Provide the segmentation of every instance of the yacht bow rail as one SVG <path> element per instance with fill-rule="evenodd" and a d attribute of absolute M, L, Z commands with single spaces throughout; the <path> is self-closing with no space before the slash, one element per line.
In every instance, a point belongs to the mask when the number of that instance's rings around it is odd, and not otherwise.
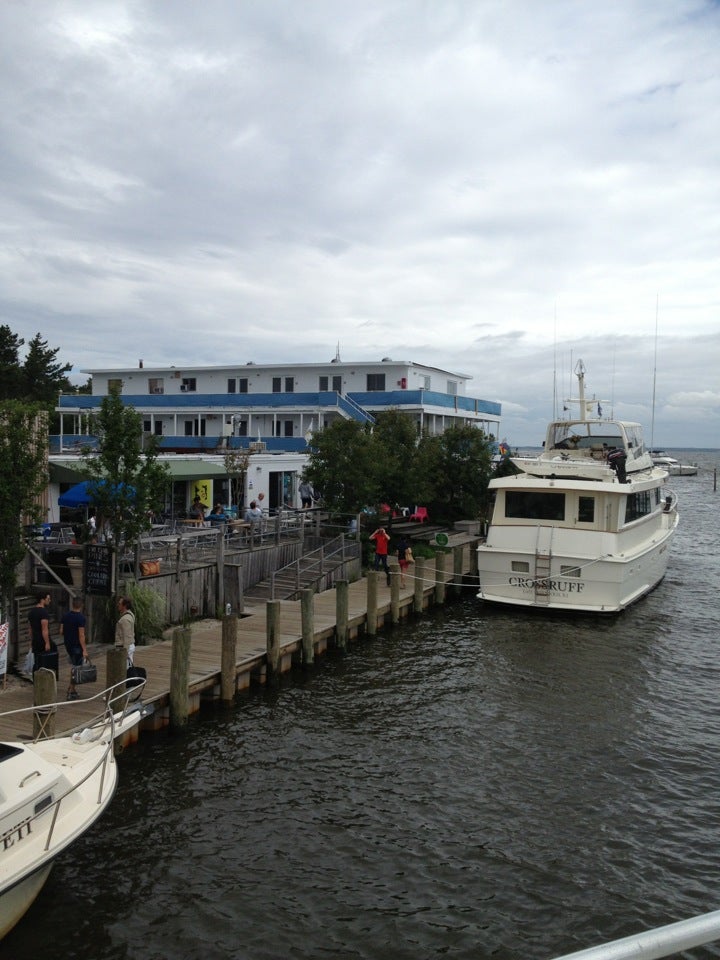
<path fill-rule="evenodd" d="M 554 958 L 554 960 L 658 960 L 711 942 L 720 938 L 720 910 L 718 910 L 603 944 Z"/>

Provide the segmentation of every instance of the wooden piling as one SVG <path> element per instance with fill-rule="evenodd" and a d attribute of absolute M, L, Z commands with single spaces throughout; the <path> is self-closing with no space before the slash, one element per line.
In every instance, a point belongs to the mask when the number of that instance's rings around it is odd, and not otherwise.
<path fill-rule="evenodd" d="M 336 596 L 336 640 L 338 648 L 344 651 L 347 649 L 348 631 L 349 601 L 348 580 L 339 580 L 335 582 Z"/>
<path fill-rule="evenodd" d="M 453 572 L 452 591 L 455 596 L 459 596 L 462 591 L 463 565 L 463 558 L 464 546 L 458 545 L 453 547 Z"/>
<path fill-rule="evenodd" d="M 413 612 L 418 613 L 422 613 L 424 608 L 424 587 L 425 567 L 426 563 L 424 557 L 418 557 L 415 561 L 411 568 L 414 579 Z"/>
<path fill-rule="evenodd" d="M 187 724 L 189 712 L 189 689 L 188 685 L 191 642 L 191 630 L 187 628 L 178 628 L 173 632 L 171 658 L 169 702 L 170 726 L 174 728 L 180 728 Z"/>
<path fill-rule="evenodd" d="M 314 664 L 314 590 L 309 587 L 301 590 L 301 616 L 302 638 L 302 660 L 304 665 L 307 666 Z"/>
<path fill-rule="evenodd" d="M 267 664 L 268 671 L 270 675 L 275 675 L 279 672 L 280 658 L 280 601 L 274 600 L 266 602 L 266 642 Z"/>
<path fill-rule="evenodd" d="M 391 575 L 390 592 L 391 598 L 390 602 L 391 622 L 394 626 L 400 622 L 400 571 L 398 567 L 391 568 Z"/>
<path fill-rule="evenodd" d="M 57 680 L 54 670 L 40 668 L 33 674 L 33 682 L 34 706 L 39 708 L 33 712 L 33 739 L 53 738 L 55 734 L 56 712 L 54 708 L 44 707 L 44 705 L 57 703 Z"/>
<path fill-rule="evenodd" d="M 440 605 L 444 604 L 446 595 L 445 572 L 445 560 L 446 556 L 444 552 L 438 551 L 435 557 L 435 578 L 434 599 L 436 604 Z"/>
<path fill-rule="evenodd" d="M 370 569 L 367 573 L 367 602 L 366 633 L 370 636 L 375 636 L 377 632 L 378 608 L 378 572 Z"/>
<path fill-rule="evenodd" d="M 238 620 L 237 616 L 230 614 L 223 617 L 222 624 L 221 647 L 221 699 L 227 702 L 232 701 L 236 692 L 236 673 Z"/>
<path fill-rule="evenodd" d="M 126 678 L 127 674 L 127 651 L 125 647 L 115 647 L 113 646 L 106 651 L 106 685 L 108 689 L 123 682 Z M 123 686 L 117 686 L 113 694 L 113 699 L 117 701 L 116 709 L 120 709 L 124 705 L 124 700 L 121 700 L 125 689 Z"/>

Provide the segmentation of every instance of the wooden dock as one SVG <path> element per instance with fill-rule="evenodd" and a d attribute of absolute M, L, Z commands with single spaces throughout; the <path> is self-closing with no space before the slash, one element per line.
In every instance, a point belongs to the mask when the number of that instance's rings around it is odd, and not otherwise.
<path fill-rule="evenodd" d="M 391 561 L 394 583 L 389 587 L 382 571 L 376 577 L 376 624 L 368 624 L 369 588 L 371 578 L 362 578 L 341 588 L 334 588 L 312 596 L 312 645 L 314 656 L 319 656 L 338 641 L 338 612 L 340 607 L 346 641 L 351 642 L 366 633 L 372 633 L 444 600 L 446 595 L 459 594 L 463 585 L 477 583 L 476 537 L 462 535 L 453 537 L 449 545 L 453 550 L 437 565 L 430 560 L 417 562 L 407 570 L 405 587 L 399 587 L 399 570 Z M 268 611 L 274 605 L 273 616 L 278 613 L 277 672 L 284 673 L 303 660 L 303 620 L 301 599 L 247 605 L 238 619 L 235 663 L 235 693 L 246 690 L 254 683 L 265 683 L 271 668 Z M 193 621 L 187 628 L 191 633 L 188 685 L 189 713 L 199 711 L 201 699 L 219 699 L 221 695 L 221 660 L 223 621 L 214 619 Z M 171 663 L 174 629 L 168 631 L 163 641 L 136 648 L 135 663 L 147 670 L 147 682 L 142 697 L 143 703 L 152 707 L 152 711 L 130 735 L 129 743 L 136 741 L 141 731 L 161 729 L 170 723 Z M 64 726 L 81 727 L 98 711 L 97 702 L 83 701 L 106 688 L 106 650 L 94 658 L 98 674 L 96 683 L 78 688 L 81 698 L 62 711 Z M 15 682 L 0 692 L 0 712 L 33 706 L 33 685 L 29 682 Z M 31 735 L 31 714 L 8 718 L 0 716 L 0 740 L 16 740 Z M 58 699 L 63 699 L 69 675 L 69 666 L 61 648 Z M 340 592 L 346 594 L 347 612 L 338 603 Z"/>

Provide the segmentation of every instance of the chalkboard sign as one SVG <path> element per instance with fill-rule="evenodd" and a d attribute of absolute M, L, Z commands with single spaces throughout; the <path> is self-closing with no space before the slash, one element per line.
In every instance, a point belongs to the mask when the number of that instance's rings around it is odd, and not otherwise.
<path fill-rule="evenodd" d="M 112 595 L 112 551 L 109 546 L 102 544 L 88 544 L 85 548 L 85 581 L 87 594 L 106 596 Z"/>

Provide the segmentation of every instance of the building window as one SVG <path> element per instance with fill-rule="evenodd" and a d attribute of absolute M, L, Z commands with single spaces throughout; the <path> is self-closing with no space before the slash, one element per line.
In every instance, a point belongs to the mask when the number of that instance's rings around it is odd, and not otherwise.
<path fill-rule="evenodd" d="M 282 385 L 282 377 L 272 377 L 272 393 L 280 393 Z"/>
<path fill-rule="evenodd" d="M 237 382 L 236 378 L 228 378 L 227 385 L 227 391 L 229 394 L 233 394 L 237 392 Z"/>
<path fill-rule="evenodd" d="M 332 381 L 332 390 L 338 393 L 342 392 L 342 376 L 333 376 Z"/>
<path fill-rule="evenodd" d="M 196 419 L 184 421 L 184 436 L 206 436 L 206 422 L 204 418 L 200 418 L 199 427 L 198 429 L 198 422 Z"/>
<path fill-rule="evenodd" d="M 319 376 L 319 392 L 327 392 L 329 389 L 329 376 Z"/>
<path fill-rule="evenodd" d="M 367 384 L 366 388 L 368 392 L 374 392 L 385 391 L 385 374 L 367 374 Z"/>
<path fill-rule="evenodd" d="M 248 436 L 248 422 L 245 420 L 236 421 L 236 423 L 238 436 Z"/>
<path fill-rule="evenodd" d="M 160 395 L 164 394 L 164 378 L 150 378 L 148 381 L 149 394 L 154 395 Z"/>
<path fill-rule="evenodd" d="M 285 377 L 285 391 L 290 393 L 294 392 L 294 377 Z"/>
<path fill-rule="evenodd" d="M 248 393 L 248 378 L 239 378 L 238 383 L 238 393 Z"/>
<path fill-rule="evenodd" d="M 457 387 L 458 385 L 456 381 L 447 380 L 447 394 L 454 396 L 457 395 Z"/>
<path fill-rule="evenodd" d="M 426 390 L 430 390 L 431 388 L 431 377 L 429 376 L 423 376 L 423 380 L 422 389 Z"/>
<path fill-rule="evenodd" d="M 180 388 L 181 392 L 196 392 L 196 378 L 182 378 Z"/>
<path fill-rule="evenodd" d="M 293 426 L 293 420 L 285 420 L 284 423 L 284 437 L 291 437 L 294 435 Z"/>
<path fill-rule="evenodd" d="M 118 378 L 114 378 L 112 379 L 108 379 L 108 394 L 117 393 L 122 393 L 122 389 L 123 383 L 122 379 Z"/>

